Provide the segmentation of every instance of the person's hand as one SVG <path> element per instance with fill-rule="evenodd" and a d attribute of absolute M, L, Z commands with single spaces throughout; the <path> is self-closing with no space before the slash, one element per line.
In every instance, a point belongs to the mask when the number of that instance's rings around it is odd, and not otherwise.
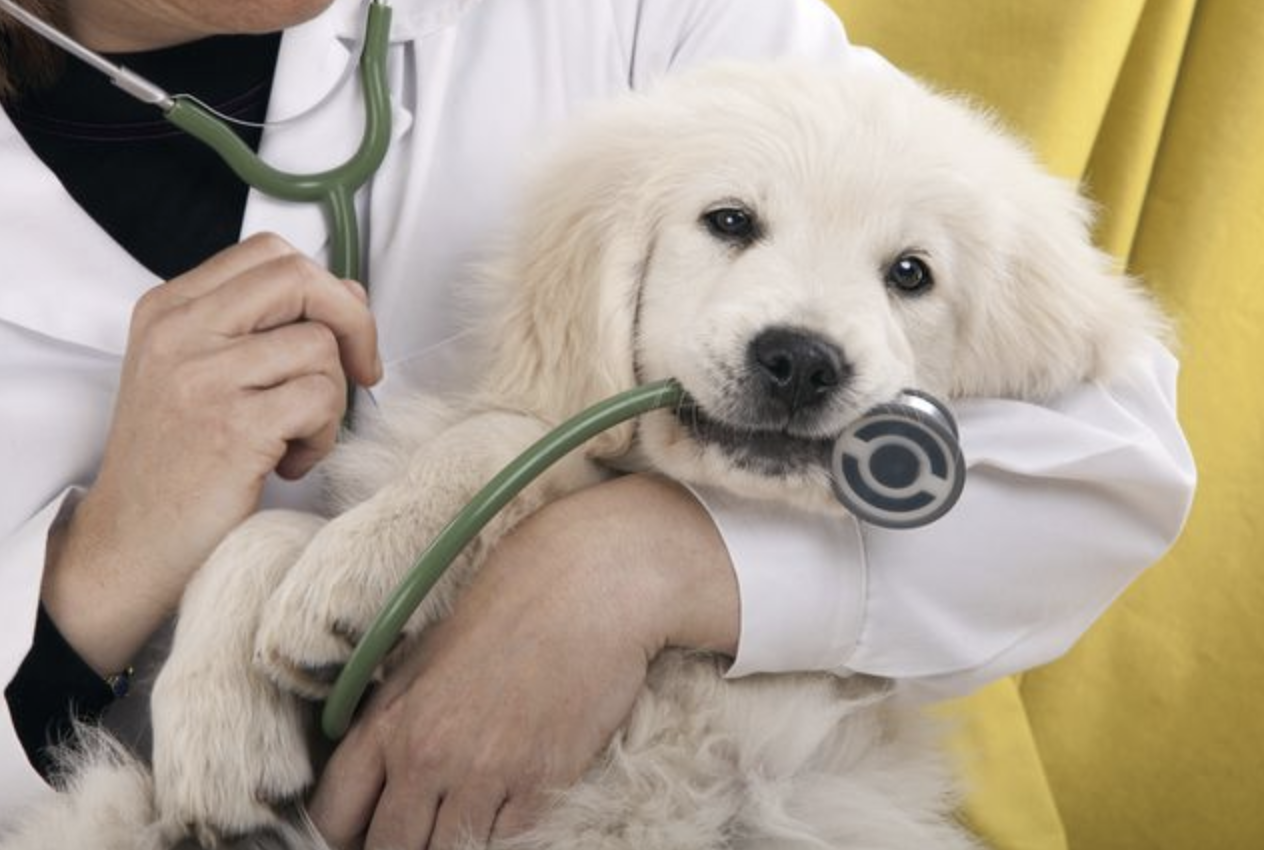
<path fill-rule="evenodd" d="M 337 278 L 275 236 L 262 234 L 221 252 L 197 268 L 146 293 L 134 310 L 111 429 L 99 474 L 66 525 L 51 540 L 43 593 L 45 605 L 67 639 L 99 671 L 119 669 L 173 607 L 189 577 L 224 535 L 256 509 L 265 479 L 274 470 L 286 478 L 299 478 L 333 447 L 345 406 L 346 377 L 364 386 L 380 378 L 375 326 L 361 286 Z"/>
<path fill-rule="evenodd" d="M 309 806 L 317 827 L 337 849 L 450 850 L 469 837 L 478 845 L 529 826 L 550 792 L 578 779 L 626 718 L 644 681 L 648 661 L 667 643 L 732 653 L 737 641 L 737 589 L 725 549 L 704 510 L 686 492 L 660 479 L 633 475 L 580 493 L 542 509 L 501 541 L 449 616 L 425 635 L 417 652 L 388 677 L 331 758 Z"/>

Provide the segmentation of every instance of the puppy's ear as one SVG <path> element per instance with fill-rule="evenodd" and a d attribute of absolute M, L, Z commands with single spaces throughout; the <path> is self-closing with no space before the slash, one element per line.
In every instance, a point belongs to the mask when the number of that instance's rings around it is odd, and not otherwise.
<path fill-rule="evenodd" d="M 497 350 L 490 376 L 490 389 L 503 405 L 507 400 L 549 421 L 557 421 L 589 405 L 634 386 L 636 380 L 634 333 L 641 280 L 654 232 L 645 192 L 637 191 L 638 173 L 653 157 L 654 129 L 640 134 L 635 104 L 603 114 L 546 158 L 520 209 L 518 239 L 498 274 L 505 303 L 496 308 L 499 317 L 490 340 Z M 609 458 L 624 453 L 630 445 L 634 426 L 625 423 L 595 438 L 589 452 Z"/>
<path fill-rule="evenodd" d="M 1145 337 L 1168 338 L 1168 323 L 1153 299 L 1136 281 L 1116 269 L 1114 260 L 1092 244 L 1093 207 L 1074 184 L 1046 173 L 1022 146 L 1010 141 L 1008 151 L 993 150 L 989 164 L 991 190 L 1002 202 L 983 216 L 992 218 L 987 244 L 976 245 L 976 251 L 987 258 L 974 264 L 996 278 L 971 296 L 971 309 L 963 311 L 956 393 L 1044 399 L 1086 380 L 1106 379 L 1140 348 Z"/>

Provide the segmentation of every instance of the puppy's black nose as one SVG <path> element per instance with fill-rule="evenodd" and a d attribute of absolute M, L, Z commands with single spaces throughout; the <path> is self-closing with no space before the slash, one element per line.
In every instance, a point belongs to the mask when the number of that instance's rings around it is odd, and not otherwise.
<path fill-rule="evenodd" d="M 840 348 L 817 334 L 801 329 L 779 327 L 764 330 L 750 343 L 748 353 L 752 366 L 770 397 L 780 402 L 791 413 L 823 403 L 851 376 L 851 368 Z"/>

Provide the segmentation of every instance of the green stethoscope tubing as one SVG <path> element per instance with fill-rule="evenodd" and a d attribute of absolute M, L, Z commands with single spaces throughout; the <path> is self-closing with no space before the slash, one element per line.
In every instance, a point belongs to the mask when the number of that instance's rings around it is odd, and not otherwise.
<path fill-rule="evenodd" d="M 331 740 L 340 740 L 350 725 L 354 713 L 377 668 L 396 643 L 407 621 L 458 554 L 511 499 L 554 463 L 598 433 L 651 410 L 681 405 L 686 396 L 679 384 L 669 379 L 639 386 L 591 406 L 566 421 L 531 445 L 492 478 L 436 537 L 422 553 L 358 643 L 334 685 L 324 705 L 321 721 L 322 731 Z"/>
<path fill-rule="evenodd" d="M 358 224 L 354 206 L 354 193 L 369 180 L 382 163 L 390 143 L 391 129 L 391 108 L 386 76 L 386 57 L 392 8 L 376 0 L 369 4 L 364 45 L 360 60 L 360 79 L 365 101 L 364 133 L 357 151 L 343 164 L 322 172 L 307 174 L 285 172 L 267 164 L 257 155 L 224 123 L 193 100 L 177 96 L 163 115 L 167 120 L 212 148 L 245 183 L 270 196 L 288 201 L 321 203 L 325 209 L 330 230 L 330 271 L 339 277 L 362 280 Z"/>

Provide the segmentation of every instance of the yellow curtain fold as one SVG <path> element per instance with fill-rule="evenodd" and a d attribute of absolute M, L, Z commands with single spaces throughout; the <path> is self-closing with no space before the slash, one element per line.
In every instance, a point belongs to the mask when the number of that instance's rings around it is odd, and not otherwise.
<path fill-rule="evenodd" d="M 946 88 L 972 93 L 1028 139 L 1053 171 L 1080 180 L 1101 208 L 1098 241 L 1153 288 L 1177 321 L 1181 360 L 1181 419 L 1198 461 L 1201 481 L 1189 525 L 1174 550 L 1128 591 L 1066 658 L 947 707 L 963 723 L 958 743 L 973 790 L 965 816 L 992 848 L 1006 850 L 1256 850 L 1264 845 L 1264 549 L 1264 508 L 1256 500 L 1264 474 L 1264 250 L 1264 48 L 1264 2 L 1233 0 L 831 0 L 856 43 L 871 45 L 904 69 Z"/>

